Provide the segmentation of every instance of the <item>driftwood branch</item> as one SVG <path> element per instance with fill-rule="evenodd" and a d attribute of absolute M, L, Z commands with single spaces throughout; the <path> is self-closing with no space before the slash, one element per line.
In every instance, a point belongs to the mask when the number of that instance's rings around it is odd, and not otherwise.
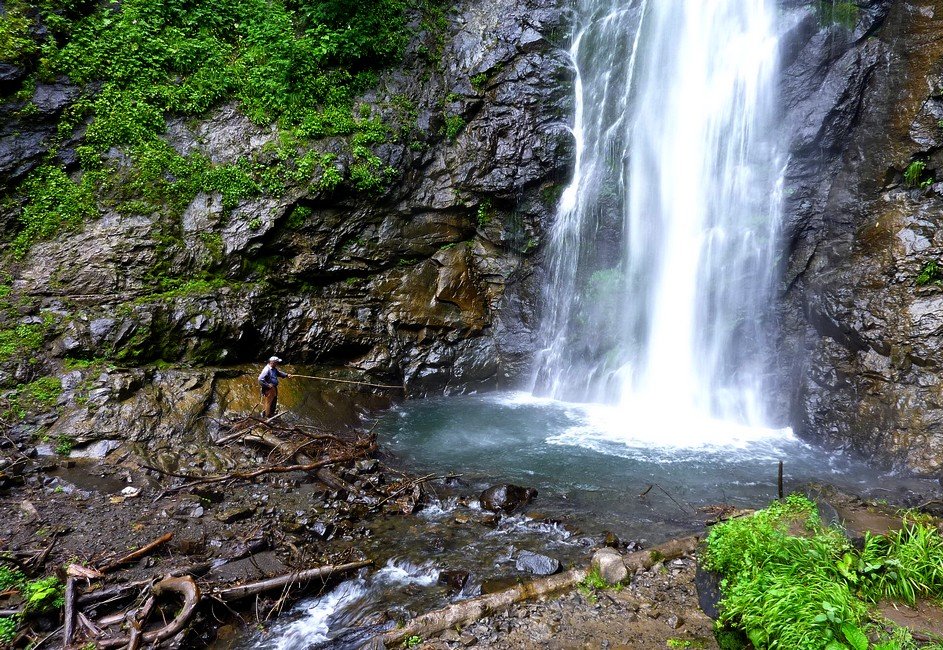
<path fill-rule="evenodd" d="M 409 481 L 375 504 L 371 509 L 372 510 L 380 508 L 388 502 L 394 499 L 405 492 L 417 486 L 425 483 L 431 480 L 436 480 L 453 476 L 454 475 L 442 476 L 438 476 L 435 474 L 429 474 L 422 477 Z"/>
<path fill-rule="evenodd" d="M 146 555 L 158 547 L 164 544 L 172 539 L 174 533 L 167 533 L 159 538 L 120 558 L 100 568 L 101 572 L 106 573 L 126 563 L 140 558 Z"/>
<path fill-rule="evenodd" d="M 64 599 L 63 647 L 70 647 L 75 632 L 76 614 L 75 604 L 76 602 L 76 579 L 70 576 L 66 579 Z"/>
<path fill-rule="evenodd" d="M 232 601 L 267 591 L 288 586 L 297 583 L 304 583 L 315 579 L 326 578 L 336 573 L 341 573 L 371 565 L 371 561 L 359 561 L 340 565 L 330 565 L 302 571 L 277 577 L 219 590 L 213 593 L 215 597 L 223 601 Z"/>
<path fill-rule="evenodd" d="M 457 625 L 465 625 L 502 609 L 514 603 L 543 596 L 547 596 L 572 587 L 587 577 L 589 569 L 572 569 L 565 572 L 516 586 L 503 591 L 474 598 L 456 603 L 441 609 L 417 617 L 409 621 L 402 627 L 389 631 L 382 638 L 387 647 L 393 647 L 408 638 L 415 636 L 427 638 Z"/>

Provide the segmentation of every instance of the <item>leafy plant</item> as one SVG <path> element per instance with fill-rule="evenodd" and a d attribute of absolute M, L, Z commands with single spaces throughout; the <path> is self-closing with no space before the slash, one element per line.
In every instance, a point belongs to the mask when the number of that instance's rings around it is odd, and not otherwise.
<path fill-rule="evenodd" d="M 64 603 L 64 587 L 61 581 L 54 575 L 25 583 L 23 594 L 26 601 L 26 611 L 31 612 L 41 613 L 62 607 Z"/>
<path fill-rule="evenodd" d="M 67 456 L 71 453 L 75 443 L 74 439 L 68 435 L 65 434 L 58 436 L 54 450 L 58 455 Z"/>
<path fill-rule="evenodd" d="M 5 565 L 0 565 L 0 591 L 5 591 L 18 588 L 25 582 L 25 576 L 21 571 L 8 567 Z"/>
<path fill-rule="evenodd" d="M 0 643 L 9 644 L 13 642 L 16 637 L 16 632 L 19 625 L 19 617 L 0 617 Z"/>
<path fill-rule="evenodd" d="M 41 324 L 20 324 L 10 329 L 0 330 L 0 361 L 6 361 L 17 355 L 37 350 L 41 347 L 44 340 L 45 330 Z"/>
<path fill-rule="evenodd" d="M 442 131 L 445 136 L 452 141 L 456 140 L 459 134 L 466 125 L 466 122 L 461 115 L 449 114 L 444 116 L 444 122 Z"/>
<path fill-rule="evenodd" d="M 422 637 L 415 635 L 409 637 L 403 642 L 403 646 L 407 648 L 412 648 L 417 646 L 422 643 Z"/>
<path fill-rule="evenodd" d="M 604 580 L 597 569 L 593 568 L 582 581 L 577 584 L 577 588 L 580 593 L 591 602 L 595 603 L 598 597 L 598 592 L 608 589 L 612 589 L 621 590 L 622 584 L 611 585 Z"/>
<path fill-rule="evenodd" d="M 917 523 L 906 523 L 901 530 L 881 536 L 866 535 L 865 544 L 859 560 L 859 570 L 862 575 L 862 595 L 873 602 L 885 597 L 913 604 L 919 597 L 932 597 L 943 591 L 943 537 L 935 528 Z"/>
<path fill-rule="evenodd" d="M 49 165 L 36 168 L 22 185 L 27 197 L 27 203 L 19 218 L 22 228 L 12 241 L 11 247 L 15 257 L 23 257 L 34 242 L 47 238 L 61 231 L 73 229 L 98 212 L 89 182 L 85 179 L 77 183 L 72 181 L 61 168 Z"/>
<path fill-rule="evenodd" d="M 377 83 L 376 70 L 400 57 L 410 33 L 406 23 L 417 14 L 442 13 L 430 0 L 366 0 L 354 4 L 341 0 L 127 0 L 111 3 L 10 0 L 0 18 L 0 59 L 21 60 L 25 53 L 41 52 L 35 79 L 46 80 L 64 76 L 79 86 L 95 86 L 65 109 L 57 129 L 58 141 L 80 137 L 76 151 L 83 173 L 74 183 L 61 168 L 49 164 L 34 172 L 19 189 L 26 203 L 21 216 L 22 227 L 11 247 L 21 258 L 33 243 L 65 229 L 74 228 L 97 212 L 94 195 L 117 196 L 120 211 L 141 214 L 162 210 L 180 213 L 199 191 L 219 194 L 228 210 L 246 198 L 264 192 L 279 194 L 288 182 L 308 182 L 321 169 L 316 187 L 330 191 L 345 180 L 333 163 L 335 155 L 316 152 L 310 139 L 350 135 L 354 161 L 349 178 L 355 190 L 374 191 L 388 184 L 391 173 L 369 148 L 387 141 L 390 129 L 364 104 L 354 111 L 354 98 Z M 195 151 L 183 156 L 162 139 L 168 116 L 202 116 L 213 107 L 234 97 L 252 122 L 277 125 L 279 138 L 275 150 L 229 164 L 213 163 Z M 47 29 L 48 37 L 31 28 L 35 19 Z"/>
<path fill-rule="evenodd" d="M 717 524 L 708 537 L 704 565 L 723 574 L 720 623 L 734 630 L 742 630 L 756 648 L 838 649 L 867 650 L 870 642 L 862 627 L 867 617 L 867 602 L 888 598 L 913 602 L 915 598 L 939 592 L 943 584 L 943 539 L 936 529 L 923 523 L 907 522 L 901 531 L 883 536 L 867 536 L 864 549 L 858 554 L 838 530 L 822 527 L 814 505 L 802 496 L 792 495 L 785 501 L 776 503 L 750 517 Z"/>
<path fill-rule="evenodd" d="M 666 642 L 667 648 L 678 649 L 687 649 L 702 648 L 706 647 L 706 643 L 700 639 L 692 639 L 670 638 Z"/>
<path fill-rule="evenodd" d="M 478 227 L 483 228 L 489 224 L 492 220 L 494 215 L 494 211 L 492 203 L 489 199 L 485 199 L 478 206 L 476 217 Z"/>
<path fill-rule="evenodd" d="M 15 1 L 5 3 L 4 11 L 0 16 L 0 61 L 16 63 L 22 61 L 26 57 L 35 52 L 37 46 L 30 36 L 31 20 L 27 14 L 28 4 L 14 0 Z"/>
<path fill-rule="evenodd" d="M 914 283 L 918 286 L 932 285 L 943 286 L 943 268 L 937 260 L 932 260 L 925 263 L 921 269 Z"/>
<path fill-rule="evenodd" d="M 906 169 L 903 174 L 906 185 L 910 187 L 916 187 L 921 186 L 921 178 L 923 175 L 927 164 L 923 161 L 918 160 L 912 162 Z"/>

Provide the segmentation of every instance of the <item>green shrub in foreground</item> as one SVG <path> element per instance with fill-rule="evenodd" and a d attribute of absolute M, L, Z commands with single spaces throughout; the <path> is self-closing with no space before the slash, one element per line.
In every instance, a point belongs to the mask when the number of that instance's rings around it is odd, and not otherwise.
<path fill-rule="evenodd" d="M 721 584 L 724 596 L 718 625 L 743 631 L 757 649 L 824 650 L 902 650 L 916 646 L 893 638 L 872 646 L 863 630 L 868 617 L 867 603 L 887 598 L 913 603 L 916 598 L 943 594 L 943 539 L 934 527 L 907 521 L 901 531 L 883 536 L 869 536 L 861 553 L 853 549 L 840 531 L 822 526 L 814 504 L 799 495 L 792 495 L 783 502 L 777 502 L 751 517 L 732 520 L 715 526 L 708 537 L 704 566 L 725 576 Z"/>

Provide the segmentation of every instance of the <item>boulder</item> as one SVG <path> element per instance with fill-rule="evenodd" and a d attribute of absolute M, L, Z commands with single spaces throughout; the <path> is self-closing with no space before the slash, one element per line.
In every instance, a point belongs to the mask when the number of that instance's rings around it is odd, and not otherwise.
<path fill-rule="evenodd" d="M 527 488 L 510 484 L 502 484 L 489 487 L 481 493 L 479 500 L 482 508 L 494 512 L 510 513 L 516 509 L 531 502 L 537 495 L 537 490 L 533 488 Z"/>
<path fill-rule="evenodd" d="M 613 548 L 608 547 L 597 550 L 592 559 L 591 565 L 599 574 L 601 578 L 611 585 L 617 584 L 623 582 L 628 576 L 628 570 L 625 565 L 621 554 Z"/>
<path fill-rule="evenodd" d="M 459 570 L 444 570 L 439 573 L 438 582 L 445 585 L 451 589 L 457 591 L 462 589 L 468 580 L 469 574 L 467 571 Z"/>

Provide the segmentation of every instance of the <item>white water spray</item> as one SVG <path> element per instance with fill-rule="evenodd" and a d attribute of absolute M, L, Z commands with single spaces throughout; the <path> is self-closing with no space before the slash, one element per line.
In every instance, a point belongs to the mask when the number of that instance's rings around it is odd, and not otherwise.
<path fill-rule="evenodd" d="M 643 0 L 633 3 L 616 0 L 581 0 L 579 26 L 570 52 L 576 69 L 576 166 L 573 179 L 562 195 L 549 247 L 550 283 L 545 297 L 544 342 L 535 377 L 535 391 L 561 400 L 612 403 L 625 422 L 657 436 L 668 427 L 673 436 L 722 435 L 727 422 L 750 428 L 765 426 L 763 373 L 779 217 L 782 160 L 775 129 L 777 55 L 776 8 L 772 0 Z"/>
<path fill-rule="evenodd" d="M 675 435 L 703 436 L 723 421 L 750 428 L 764 426 L 763 373 L 779 217 L 782 158 L 776 135 L 777 11 L 772 0 L 580 0 L 578 28 L 570 52 L 576 68 L 576 167 L 572 181 L 563 193 L 549 244 L 550 282 L 545 296 L 544 345 L 535 377 L 535 392 L 570 401 L 602 402 L 616 405 L 614 418 L 657 437 L 668 427 Z M 723 437 L 722 426 L 708 437 Z"/>

